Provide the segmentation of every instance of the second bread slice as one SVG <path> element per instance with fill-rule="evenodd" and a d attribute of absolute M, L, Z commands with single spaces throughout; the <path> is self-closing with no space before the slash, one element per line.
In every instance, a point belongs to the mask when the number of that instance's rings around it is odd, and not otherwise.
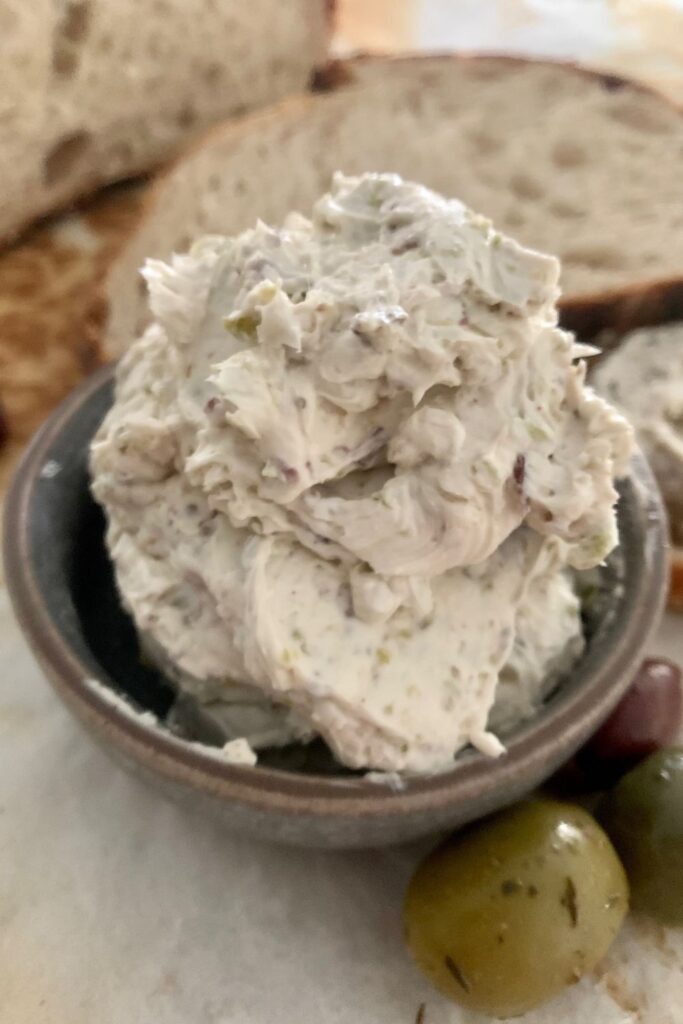
<path fill-rule="evenodd" d="M 140 224 L 110 268 L 94 319 L 102 350 L 111 357 L 123 351 L 144 324 L 145 296 L 138 270 L 147 256 L 166 257 L 205 232 L 237 233 L 260 217 L 277 224 L 290 209 L 309 210 L 313 199 L 328 186 L 332 172 L 394 171 L 467 203 L 524 243 L 559 256 L 562 260 L 563 314 L 566 323 L 587 336 L 607 326 L 618 329 L 683 314 L 683 114 L 661 96 L 641 86 L 565 64 L 500 57 L 364 58 L 340 66 L 327 94 L 294 98 L 263 112 L 214 129 L 167 173 L 152 191 Z"/>

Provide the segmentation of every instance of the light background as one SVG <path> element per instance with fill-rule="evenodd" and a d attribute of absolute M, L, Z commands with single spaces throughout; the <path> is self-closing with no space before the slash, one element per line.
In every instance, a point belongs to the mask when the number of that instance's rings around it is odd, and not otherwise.
<path fill-rule="evenodd" d="M 381 50 L 423 48 L 508 51 L 564 58 L 578 58 L 644 78 L 683 101 L 683 0 L 340 0 L 339 50 L 343 52 L 353 49 Z"/>
<path fill-rule="evenodd" d="M 419 852 L 418 848 L 347 854 L 304 853 L 260 846 L 228 835 L 212 823 L 171 806 L 118 769 L 84 737 L 44 683 L 12 619 L 4 584 L 0 584 L 0 1024 L 413 1024 L 419 1005 L 425 1003 L 424 1024 L 478 1024 L 482 1019 L 462 1014 L 435 994 L 417 975 L 402 946 L 400 911 L 403 888 Z M 599 0 L 423 0 L 343 0 L 339 49 L 429 46 L 512 50 L 580 57 L 640 73 L 683 97 L 683 5 Z M 633 921 L 624 931 L 599 977 L 587 979 L 551 1007 L 524 1018 L 524 1024 L 680 1024 L 679 1009 L 683 1004 L 683 937 Z M 668 617 L 652 650 L 683 659 L 679 619 Z"/>

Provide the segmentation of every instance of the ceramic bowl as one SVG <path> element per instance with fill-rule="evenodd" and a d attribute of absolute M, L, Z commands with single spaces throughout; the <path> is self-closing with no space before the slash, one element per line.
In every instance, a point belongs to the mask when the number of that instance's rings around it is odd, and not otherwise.
<path fill-rule="evenodd" d="M 44 425 L 31 444 L 14 479 L 5 510 L 5 561 L 7 581 L 19 623 L 48 679 L 72 713 L 117 760 L 167 794 L 221 817 L 234 829 L 268 840 L 322 847 L 357 847 L 395 843 L 460 825 L 517 800 L 550 776 L 595 730 L 626 690 L 663 606 L 666 589 L 666 524 L 658 493 L 647 464 L 639 454 L 634 457 L 630 477 L 620 484 L 619 517 L 621 578 L 572 673 L 536 716 L 507 738 L 507 753 L 495 761 L 470 750 L 459 757 L 451 771 L 433 777 L 410 779 L 398 790 L 358 776 L 302 773 L 265 766 L 230 766 L 212 748 L 177 737 L 159 723 L 174 697 L 168 682 L 140 661 L 133 624 L 120 607 L 103 539 L 104 517 L 89 493 L 87 461 L 88 444 L 112 401 L 112 369 L 106 367 L 73 393 Z"/>

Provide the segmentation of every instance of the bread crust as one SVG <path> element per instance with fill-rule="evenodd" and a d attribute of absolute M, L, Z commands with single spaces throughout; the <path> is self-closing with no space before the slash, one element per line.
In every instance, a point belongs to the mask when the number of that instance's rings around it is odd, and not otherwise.
<path fill-rule="evenodd" d="M 670 554 L 670 583 L 668 601 L 668 606 L 670 610 L 683 614 L 683 549 L 672 547 Z"/>
<path fill-rule="evenodd" d="M 683 278 L 674 277 L 647 281 L 612 291 L 560 300 L 561 324 L 581 338 L 592 338 L 608 330 L 613 342 L 605 342 L 602 347 L 610 347 L 623 335 L 639 327 L 652 326 L 683 319 Z"/>

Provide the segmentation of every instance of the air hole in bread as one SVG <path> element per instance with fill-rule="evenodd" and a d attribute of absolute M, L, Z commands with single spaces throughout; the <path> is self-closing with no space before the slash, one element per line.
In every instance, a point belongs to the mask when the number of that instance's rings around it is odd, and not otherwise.
<path fill-rule="evenodd" d="M 75 43 L 81 43 L 86 37 L 89 29 L 92 13 L 90 0 L 70 0 L 66 7 L 61 23 L 61 35 L 66 39 Z"/>
<path fill-rule="evenodd" d="M 97 345 L 91 341 L 83 341 L 77 347 L 75 353 L 79 368 L 83 374 L 91 374 L 100 364 L 100 359 Z"/>
<path fill-rule="evenodd" d="M 129 141 L 121 140 L 113 144 L 111 148 L 109 157 L 112 168 L 120 167 L 124 169 L 129 168 L 134 161 L 134 149 L 132 145 Z"/>
<path fill-rule="evenodd" d="M 16 31 L 19 23 L 19 17 L 16 12 L 4 6 L 0 9 L 0 35 L 3 36 L 8 35 Z"/>
<path fill-rule="evenodd" d="M 612 119 L 631 128 L 647 133 L 656 134 L 668 132 L 671 128 L 671 120 L 665 119 L 646 102 L 645 98 L 632 99 L 613 104 L 607 112 Z"/>
<path fill-rule="evenodd" d="M 146 280 L 142 276 L 138 276 L 137 281 L 137 290 L 138 294 L 141 299 L 146 299 L 148 290 Z"/>
<path fill-rule="evenodd" d="M 603 88 L 608 92 L 616 92 L 621 90 L 627 85 L 626 81 L 618 76 L 607 74 L 603 74 L 601 77 Z"/>
<path fill-rule="evenodd" d="M 609 246 L 588 245 L 567 249 L 562 256 L 563 262 L 582 266 L 594 270 L 620 270 L 625 268 L 625 262 L 623 256 L 618 250 Z"/>
<path fill-rule="evenodd" d="M 476 130 L 468 133 L 468 139 L 472 146 L 479 155 L 486 156 L 492 155 L 500 150 L 501 146 L 501 140 L 480 130 Z"/>
<path fill-rule="evenodd" d="M 53 55 L 52 64 L 54 72 L 59 76 L 63 78 L 71 77 L 77 68 L 78 62 L 78 53 L 77 49 L 71 46 L 65 45 L 53 49 Z"/>
<path fill-rule="evenodd" d="M 548 208 L 551 214 L 561 219 L 578 219 L 585 216 L 585 210 L 568 200 L 563 198 L 559 198 L 551 202 Z"/>
<path fill-rule="evenodd" d="M 587 154 L 582 146 L 572 140 L 566 139 L 562 139 L 555 144 L 552 153 L 552 159 L 555 166 L 561 169 L 577 167 L 585 163 L 587 159 Z"/>
<path fill-rule="evenodd" d="M 195 124 L 197 119 L 197 115 L 194 109 L 189 105 L 184 105 L 176 116 L 176 122 L 179 128 L 186 130 L 191 129 Z"/>
<path fill-rule="evenodd" d="M 45 156 L 43 163 L 43 178 L 46 186 L 55 186 L 71 173 L 86 154 L 90 145 L 91 139 L 90 133 L 86 131 L 78 131 L 63 137 L 55 143 Z"/>
<path fill-rule="evenodd" d="M 516 208 L 512 208 L 505 213 L 502 219 L 502 225 L 506 228 L 515 229 L 524 225 L 526 218 L 520 209 Z"/>
<path fill-rule="evenodd" d="M 543 194 L 543 188 L 540 183 L 529 175 L 523 172 L 517 172 L 510 178 L 510 187 L 514 194 L 521 199 L 536 200 L 540 198 Z"/>
<path fill-rule="evenodd" d="M 203 71 L 202 76 L 207 86 L 214 87 L 218 85 L 224 73 L 224 67 L 220 64 L 214 63 L 207 66 Z"/>
<path fill-rule="evenodd" d="M 475 79 L 486 81 L 499 79 L 509 69 L 509 64 L 493 60 L 489 61 L 481 59 L 467 65 L 468 75 Z"/>
<path fill-rule="evenodd" d="M 535 90 L 538 95 L 542 95 L 546 102 L 551 99 L 556 100 L 562 96 L 572 95 L 576 83 L 569 84 L 565 78 L 557 75 L 555 69 L 545 72 L 539 66 L 538 71 L 538 78 Z"/>
<path fill-rule="evenodd" d="M 68 77 L 73 74 L 78 64 L 79 54 L 79 46 L 88 34 L 91 18 L 91 0 L 71 0 L 66 5 L 63 13 L 56 26 L 53 42 L 52 57 L 52 65 L 56 74 L 63 77 Z"/>
<path fill-rule="evenodd" d="M 242 178 L 237 178 L 235 182 L 234 189 L 236 195 L 241 196 L 245 195 L 247 191 L 247 185 L 246 181 Z"/>

